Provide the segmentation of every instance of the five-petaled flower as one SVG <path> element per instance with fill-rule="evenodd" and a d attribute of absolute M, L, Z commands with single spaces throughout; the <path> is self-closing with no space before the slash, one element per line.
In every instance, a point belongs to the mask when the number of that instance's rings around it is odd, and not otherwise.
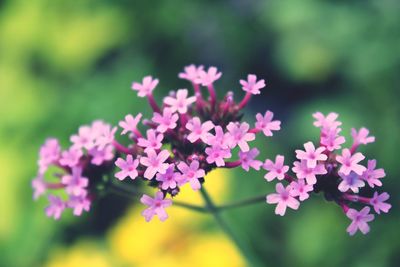
<path fill-rule="evenodd" d="M 157 85 L 159 81 L 158 79 L 153 79 L 152 76 L 147 76 L 143 78 L 142 83 L 134 82 L 132 84 L 132 89 L 136 91 L 138 91 L 138 96 L 141 97 L 145 97 L 151 94 L 152 94 L 152 92 Z"/>
<path fill-rule="evenodd" d="M 168 217 L 168 215 L 164 209 L 172 205 L 172 200 L 168 199 L 164 199 L 163 193 L 160 191 L 156 192 L 154 199 L 149 196 L 145 194 L 141 197 L 140 202 L 149 207 L 143 211 L 142 214 L 145 218 L 146 221 L 150 221 L 153 217 L 155 215 L 157 215 L 160 220 L 161 221 L 165 221 Z"/>
<path fill-rule="evenodd" d="M 274 193 L 267 195 L 266 200 L 267 204 L 277 204 L 275 211 L 276 214 L 282 216 L 285 214 L 287 206 L 288 207 L 297 210 L 300 204 L 298 200 L 293 196 L 293 190 L 292 192 L 291 187 L 289 184 L 286 188 L 281 184 L 283 183 L 277 183 L 276 186 L 276 192 L 278 193 Z"/>
<path fill-rule="evenodd" d="M 342 155 L 338 155 L 336 158 L 337 161 L 342 164 L 339 170 L 339 172 L 345 174 L 343 175 L 347 175 L 352 171 L 353 171 L 359 175 L 362 175 L 366 168 L 358 163 L 364 159 L 365 157 L 359 152 L 358 152 L 353 155 L 352 156 L 350 150 L 346 148 L 342 150 Z"/>
<path fill-rule="evenodd" d="M 260 94 L 260 89 L 264 88 L 265 87 L 265 83 L 264 79 L 257 81 L 257 79 L 256 75 L 252 74 L 248 74 L 247 78 L 247 82 L 246 80 L 240 80 L 240 84 L 242 85 L 242 89 L 247 92 L 255 95 Z"/>
<path fill-rule="evenodd" d="M 189 164 L 188 166 L 185 162 L 180 162 L 177 166 L 177 167 L 182 173 L 181 178 L 180 180 L 184 182 L 189 182 L 193 190 L 198 190 L 202 187 L 198 179 L 203 177 L 205 176 L 205 172 L 204 170 L 199 168 L 199 163 L 196 159 Z"/>
<path fill-rule="evenodd" d="M 320 147 L 316 149 L 315 148 L 312 142 L 308 142 L 304 144 L 305 151 L 301 150 L 296 150 L 296 157 L 301 160 L 306 160 L 308 169 L 309 168 L 314 168 L 317 166 L 317 162 L 320 161 L 324 161 L 327 159 L 327 155 L 326 155 L 322 153 L 326 150 L 325 149 L 324 147 Z"/>
<path fill-rule="evenodd" d="M 165 132 L 170 129 L 174 129 L 177 125 L 176 121 L 177 122 L 179 118 L 178 114 L 174 113 L 170 108 L 165 108 L 163 111 L 162 115 L 156 112 L 153 117 L 152 121 L 159 125 L 155 129 L 161 133 L 165 133 Z"/>
<path fill-rule="evenodd" d="M 120 171 L 115 174 L 115 177 L 120 180 L 124 180 L 126 177 L 130 177 L 133 181 L 138 175 L 138 173 L 137 168 L 139 164 L 139 160 L 137 159 L 133 159 L 133 156 L 129 154 L 128 156 L 127 154 L 126 160 L 122 159 L 123 158 L 118 158 L 115 163 L 116 166 L 121 169 Z"/>
<path fill-rule="evenodd" d="M 181 114 L 185 114 L 187 111 L 189 106 L 196 101 L 196 97 L 195 96 L 187 97 L 188 95 L 188 90 L 186 89 L 178 89 L 175 96 L 176 97 L 168 96 L 164 98 L 164 103 L 169 106 L 172 112 L 177 112 Z"/>
<path fill-rule="evenodd" d="M 365 207 L 360 211 L 358 211 L 350 208 L 346 213 L 347 217 L 351 219 L 352 221 L 350 225 L 348 226 L 347 231 L 350 235 L 354 235 L 355 234 L 357 230 L 359 230 L 364 234 L 368 233 L 370 229 L 368 222 L 372 221 L 374 219 L 374 215 L 370 214 L 369 215 L 370 209 L 369 207 Z"/>
<path fill-rule="evenodd" d="M 214 124 L 209 120 L 203 123 L 201 121 L 199 117 L 194 117 L 186 123 L 186 129 L 190 131 L 190 133 L 187 137 L 188 140 L 192 143 L 196 142 L 197 140 L 201 139 L 202 142 L 206 143 L 209 138 L 213 136 L 208 132 L 214 128 Z"/>
<path fill-rule="evenodd" d="M 273 121 L 272 122 L 273 117 L 273 113 L 270 111 L 266 111 L 265 115 L 264 116 L 260 113 L 256 114 L 256 120 L 257 120 L 255 124 L 256 129 L 261 130 L 262 130 L 265 136 L 271 136 L 273 135 L 272 131 L 276 131 L 280 130 L 280 126 L 281 122 L 277 120 Z"/>
<path fill-rule="evenodd" d="M 274 162 L 268 159 L 267 158 L 263 166 L 265 170 L 269 171 L 264 177 L 267 181 L 271 181 L 276 178 L 279 180 L 281 180 L 285 178 L 285 173 L 289 170 L 289 166 L 285 165 L 284 164 L 284 156 L 280 155 L 277 155 Z"/>
<path fill-rule="evenodd" d="M 152 149 L 151 149 L 146 152 L 148 157 L 144 156 L 140 157 L 140 162 L 142 165 L 147 167 L 145 172 L 144 173 L 144 178 L 151 180 L 155 175 L 158 172 L 162 174 L 165 173 L 169 166 L 169 164 L 164 162 L 169 158 L 170 154 L 168 150 L 163 150 L 159 153 Z"/>

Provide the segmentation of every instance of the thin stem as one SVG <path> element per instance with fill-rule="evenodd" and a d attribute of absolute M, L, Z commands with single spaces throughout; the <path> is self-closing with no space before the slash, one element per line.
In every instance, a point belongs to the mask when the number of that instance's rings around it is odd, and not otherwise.
<path fill-rule="evenodd" d="M 117 151 L 124 154 L 132 154 L 132 151 L 128 148 L 124 146 L 115 140 L 112 143 L 112 144 Z"/>
<path fill-rule="evenodd" d="M 248 92 L 247 92 L 245 96 L 241 102 L 239 103 L 238 108 L 241 109 L 245 107 L 251 98 L 252 94 Z"/>
<path fill-rule="evenodd" d="M 149 94 L 148 96 L 147 94 L 148 101 L 150 106 L 152 107 L 153 111 L 161 114 L 161 111 L 154 98 L 153 94 Z"/>
<path fill-rule="evenodd" d="M 218 206 L 218 210 L 221 211 L 234 208 L 241 207 L 254 204 L 261 203 L 265 202 L 266 198 L 265 195 L 261 195 L 259 196 L 254 197 L 247 199 L 242 200 L 235 202 L 234 202 L 224 205 Z"/>
<path fill-rule="evenodd" d="M 219 212 L 218 208 L 215 206 L 211 198 L 203 186 L 202 188 L 201 186 L 200 192 L 205 202 L 206 206 L 206 207 L 213 216 L 216 221 L 222 229 L 230 238 L 235 244 L 245 258 L 250 262 L 251 266 L 261 266 L 261 264 L 256 258 L 253 253 L 249 248 L 248 250 L 247 244 L 243 243 L 241 239 L 233 232 Z"/>

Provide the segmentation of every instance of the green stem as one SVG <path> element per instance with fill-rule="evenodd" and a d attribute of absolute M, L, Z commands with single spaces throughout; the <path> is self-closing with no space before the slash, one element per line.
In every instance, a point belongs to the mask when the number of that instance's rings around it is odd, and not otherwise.
<path fill-rule="evenodd" d="M 251 266 L 262 266 L 258 259 L 257 259 L 252 250 L 248 248 L 248 245 L 243 242 L 232 230 L 228 225 L 223 217 L 221 216 L 220 211 L 215 205 L 208 193 L 202 185 L 200 192 L 204 200 L 209 213 L 211 213 L 216 221 L 222 229 L 230 238 L 235 244 L 245 258 L 247 259 Z"/>
<path fill-rule="evenodd" d="M 218 206 L 218 210 L 220 211 L 224 211 L 225 210 L 239 207 L 243 207 L 248 205 L 265 202 L 266 198 L 265 195 L 262 195 L 251 198 L 242 200 L 235 202 L 230 203 L 225 205 Z"/>

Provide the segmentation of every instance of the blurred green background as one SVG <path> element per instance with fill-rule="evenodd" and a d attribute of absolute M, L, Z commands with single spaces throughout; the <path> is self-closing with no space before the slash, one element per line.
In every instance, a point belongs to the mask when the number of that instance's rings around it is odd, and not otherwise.
<path fill-rule="evenodd" d="M 367 126 L 378 141 L 361 149 L 368 157 L 378 159 L 378 165 L 386 170 L 384 189 L 390 193 L 393 207 L 390 213 L 379 216 L 371 225 L 371 232 L 367 235 L 348 236 L 345 231 L 349 221 L 337 206 L 316 195 L 302 205 L 299 211 L 289 211 L 284 218 L 274 215 L 273 206 L 260 204 L 226 213 L 232 226 L 248 244 L 265 266 L 400 266 L 400 222 L 399 201 L 400 171 L 397 154 L 400 143 L 400 2 L 396 0 L 333 1 L 257 0 L 198 1 L 176 0 L 161 1 L 93 0 L 72 1 L 64 0 L 1 0 L 0 6 L 0 266 L 196 266 L 244 266 L 243 260 L 209 217 L 189 213 L 181 216 L 178 211 L 173 211 L 168 223 L 145 225 L 138 214 L 142 208 L 125 199 L 110 197 L 94 203 L 91 212 L 79 218 L 66 214 L 57 222 L 45 217 L 43 210 L 47 200 L 33 201 L 30 181 L 35 176 L 38 148 L 48 136 L 59 137 L 65 148 L 70 136 L 79 126 L 101 118 L 115 125 L 125 114 L 143 112 L 148 118 L 151 112 L 143 99 L 138 99 L 130 89 L 131 82 L 149 74 L 161 79 L 155 95 L 159 102 L 169 90 L 190 86 L 177 78 L 177 73 L 186 65 L 191 63 L 217 66 L 224 74 L 216 86 L 220 94 L 233 89 L 237 99 L 242 95 L 238 80 L 253 72 L 267 80 L 267 86 L 261 96 L 254 97 L 246 116 L 252 121 L 255 113 L 271 109 L 282 122 L 282 130 L 271 138 L 261 138 L 257 145 L 263 149 L 263 157 L 274 157 L 278 152 L 293 160 L 293 150 L 307 141 L 318 139 L 318 130 L 312 126 L 312 112 L 339 112 L 347 138 L 351 127 Z M 237 171 L 217 175 L 206 185 L 218 202 L 271 192 L 274 186 L 265 182 L 262 173 Z"/>

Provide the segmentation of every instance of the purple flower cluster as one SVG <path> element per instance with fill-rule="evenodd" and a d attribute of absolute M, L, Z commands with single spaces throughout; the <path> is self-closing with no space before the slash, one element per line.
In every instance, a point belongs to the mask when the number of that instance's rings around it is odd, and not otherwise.
<path fill-rule="evenodd" d="M 292 170 L 294 175 L 288 174 L 289 166 L 284 165 L 284 157 L 279 154 L 274 162 L 267 159 L 263 167 L 269 172 L 265 176 L 268 182 L 276 178 L 280 180 L 285 180 L 289 183 L 286 187 L 281 183 L 276 184 L 276 193 L 269 194 L 266 199 L 268 204 L 277 204 L 275 213 L 284 216 L 287 207 L 297 210 L 301 201 L 308 199 L 310 192 L 323 193 L 326 199 L 334 201 L 341 206 L 347 217 L 353 221 L 346 230 L 351 236 L 358 230 L 365 234 L 369 232 L 369 227 L 367 223 L 374 219 L 374 215 L 370 214 L 370 205 L 378 215 L 382 212 L 387 213 L 392 206 L 385 202 L 390 197 L 386 192 L 380 193 L 370 190 L 376 186 L 382 186 L 380 179 L 384 177 L 385 173 L 383 169 L 376 169 L 376 160 L 369 160 L 366 167 L 359 163 L 366 158 L 363 154 L 356 151 L 361 144 L 365 145 L 375 141 L 375 137 L 369 136 L 369 131 L 363 127 L 359 131 L 352 129 L 353 144 L 350 149 L 344 147 L 340 153 L 336 152 L 345 142 L 345 138 L 340 135 L 342 122 L 337 121 L 338 114 L 330 113 L 326 116 L 319 112 L 312 115 L 316 120 L 313 125 L 321 129 L 319 147 L 316 148 L 312 142 L 306 142 L 303 150 L 295 150 L 297 159 L 293 164 Z M 365 206 L 359 211 L 349 207 L 354 204 Z"/>
<path fill-rule="evenodd" d="M 187 89 L 177 89 L 164 98 L 161 106 L 156 101 L 152 93 L 160 81 L 149 76 L 144 77 L 142 82 L 133 82 L 132 90 L 136 91 L 139 97 L 145 97 L 154 111 L 150 119 L 144 119 L 141 113 L 135 115 L 129 114 L 119 123 L 121 135 L 125 135 L 130 144 L 126 147 L 115 140 L 117 128 L 96 120 L 92 125 L 80 127 L 78 134 L 71 136 L 72 146 L 63 152 L 57 139 L 48 139 L 39 151 L 39 173 L 32 183 L 35 199 L 52 189 L 63 189 L 69 197 L 65 200 L 51 193 L 48 197 L 50 204 L 46 209 L 46 214 L 56 219 L 60 217 L 65 208 L 71 208 L 76 216 L 90 209 L 91 202 L 96 195 L 96 187 L 104 175 L 111 174 L 116 178 L 116 182 L 136 180 L 146 181 L 157 190 L 154 197 L 144 194 L 140 200 L 147 207 L 142 214 L 148 222 L 156 215 L 162 222 L 169 217 L 165 209 L 173 204 L 168 196 L 173 197 L 179 194 L 181 187 L 186 184 L 196 191 L 202 188 L 207 173 L 218 167 L 229 168 L 242 167 L 246 172 L 252 168 L 258 171 L 262 168 L 266 170 L 265 179 L 270 182 L 277 178 L 276 192 L 265 197 L 268 204 L 277 204 L 275 213 L 283 216 L 287 208 L 298 209 L 300 202 L 308 199 L 311 192 L 323 192 L 326 198 L 334 201 L 340 205 L 352 222 L 348 229 L 349 234 L 353 234 L 359 229 L 364 233 L 369 231 L 368 224 L 374 217 L 370 212 L 368 205 L 373 207 L 376 213 L 388 212 L 391 206 L 385 202 L 390 196 L 386 193 L 379 194 L 366 189 L 366 184 L 371 188 L 383 185 L 380 179 L 385 176 L 383 169 L 376 169 L 376 161 L 371 159 L 366 167 L 359 163 L 365 158 L 360 152 L 356 152 L 359 145 L 374 142 L 367 129 L 352 130 L 353 145 L 337 153 L 345 141 L 342 135 L 337 113 L 331 113 L 326 116 L 318 112 L 313 115 L 316 120 L 313 125 L 322 129 L 318 148 L 311 142 L 304 143 L 304 150 L 296 150 L 296 159 L 292 168 L 294 175 L 288 174 L 290 167 L 284 163 L 284 156 L 278 154 L 274 160 L 267 159 L 264 163 L 256 158 L 261 152 L 256 148 L 250 146 L 258 135 L 272 136 L 274 131 L 280 130 L 281 121 L 274 120 L 272 111 L 256 114 L 254 126 L 246 122 L 241 121 L 243 108 L 247 105 L 252 95 L 260 94 L 265 85 L 265 80 L 257 80 L 256 75 L 249 74 L 246 80 L 239 80 L 245 95 L 240 101 L 235 102 L 233 92 L 228 92 L 222 99 L 218 99 L 214 84 L 222 75 L 215 66 L 206 69 L 202 66 L 189 65 L 177 77 L 190 81 L 193 87 L 194 95 L 190 95 Z M 59 182 L 51 183 L 45 181 L 44 176 L 50 166 L 56 166 L 61 172 L 54 175 Z M 355 203 L 366 205 L 360 212 L 349 207 Z M 283 181 L 289 182 L 285 187 Z"/>

